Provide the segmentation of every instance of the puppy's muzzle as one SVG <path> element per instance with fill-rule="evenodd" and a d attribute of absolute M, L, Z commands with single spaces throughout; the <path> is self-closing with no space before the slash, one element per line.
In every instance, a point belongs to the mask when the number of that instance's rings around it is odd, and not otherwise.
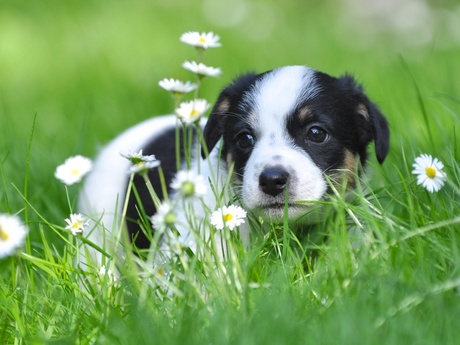
<path fill-rule="evenodd" d="M 268 167 L 263 170 L 259 177 L 259 185 L 261 189 L 264 193 L 275 197 L 284 191 L 288 183 L 290 175 L 282 166 L 275 166 L 271 167 Z"/>

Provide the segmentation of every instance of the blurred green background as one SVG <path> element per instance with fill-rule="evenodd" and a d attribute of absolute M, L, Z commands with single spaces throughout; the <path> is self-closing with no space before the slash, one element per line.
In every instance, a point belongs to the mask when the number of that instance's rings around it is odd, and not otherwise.
<path fill-rule="evenodd" d="M 328 343 L 415 343 L 458 343 L 458 237 L 457 225 L 460 148 L 460 4 L 458 0 L 97 0 L 0 0 L 0 213 L 18 213 L 31 230 L 22 255 L 1 262 L 1 288 L 0 336 L 17 339 L 18 344 L 56 337 L 55 343 L 71 343 L 73 338 L 95 336 L 109 344 L 114 336 L 131 341 L 141 336 L 151 342 L 152 333 L 169 343 L 218 338 L 214 343 L 256 343 L 258 338 L 270 343 L 320 341 Z M 120 312 L 105 301 L 107 289 L 86 295 L 77 282 L 93 275 L 70 272 L 71 251 L 47 222 L 63 227 L 70 212 L 65 187 L 53 177 L 56 166 L 75 153 L 94 157 L 100 147 L 128 127 L 150 117 L 173 111 L 171 96 L 157 85 L 165 76 L 187 80 L 194 77 L 179 66 L 185 61 L 197 58 L 194 49 L 178 41 L 181 34 L 187 31 L 213 31 L 221 36 L 223 47 L 207 51 L 204 63 L 223 69 L 221 78 L 205 80 L 202 95 L 213 103 L 222 87 L 238 74 L 253 70 L 259 72 L 283 65 L 303 64 L 333 75 L 352 73 L 388 118 L 391 126 L 391 151 L 382 167 L 371 154 L 368 166 L 372 209 L 356 213 L 366 226 L 378 225 L 370 247 L 362 251 L 349 248 L 348 238 L 341 235 L 341 216 L 326 224 L 335 228 L 324 253 L 319 253 L 318 271 L 297 280 L 302 258 L 272 263 L 270 258 L 256 262 L 255 271 L 261 269 L 261 284 L 267 274 L 273 288 L 255 290 L 233 300 L 234 288 L 220 290 L 221 282 L 209 282 L 209 306 L 198 302 L 193 281 L 185 298 L 151 299 L 144 311 L 131 296 L 128 279 Z M 444 162 L 448 180 L 442 192 L 432 195 L 417 186 L 411 173 L 414 157 L 427 152 Z M 79 186 L 68 187 L 70 205 L 75 205 Z M 400 234 L 412 234 L 418 230 L 426 230 L 400 242 Z M 389 219 L 380 222 L 380 212 Z"/>
<path fill-rule="evenodd" d="M 455 134 L 459 128 L 460 5 L 455 1 L 393 0 L 283 0 L 134 0 L 126 1 L 2 0 L 0 4 L 0 156 L 2 184 L 0 200 L 8 212 L 16 212 L 24 205 L 13 185 L 22 191 L 28 166 L 28 201 L 48 213 L 59 212 L 59 208 L 46 208 L 52 203 L 66 203 L 62 187 L 53 177 L 54 168 L 70 155 L 79 154 L 94 156 L 98 148 L 127 127 L 155 115 L 171 112 L 173 105 L 169 95 L 156 85 L 164 76 L 187 80 L 193 77 L 180 67 L 183 61 L 196 59 L 194 49 L 179 42 L 180 35 L 186 31 L 213 31 L 221 36 L 223 47 L 207 51 L 204 63 L 224 69 L 221 78 L 205 80 L 203 95 L 212 103 L 221 88 L 238 74 L 252 70 L 260 72 L 282 65 L 303 64 L 336 76 L 345 72 L 353 73 L 390 120 L 392 131 L 392 150 L 388 167 L 400 160 L 401 147 L 413 148 L 416 153 L 427 151 L 436 155 L 448 144 L 458 150 Z M 28 164 L 28 147 L 33 126 L 33 136 Z M 430 123 L 438 124 L 430 134 Z M 62 193 L 62 200 L 55 200 Z"/>

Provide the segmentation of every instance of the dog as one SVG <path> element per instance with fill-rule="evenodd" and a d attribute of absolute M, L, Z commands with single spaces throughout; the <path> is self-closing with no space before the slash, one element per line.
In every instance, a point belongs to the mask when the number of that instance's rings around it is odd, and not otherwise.
<path fill-rule="evenodd" d="M 285 215 L 286 204 L 288 219 L 301 224 L 303 215 L 310 209 L 307 203 L 301 201 L 321 201 L 331 190 L 330 181 L 339 182 L 346 178 L 351 186 L 360 166 L 365 166 L 369 144 L 373 141 L 378 162 L 383 163 L 389 151 L 389 126 L 387 120 L 375 104 L 371 102 L 355 79 L 347 74 L 335 77 L 304 66 L 287 66 L 274 69 L 261 74 L 247 73 L 237 78 L 221 91 L 207 121 L 203 120 L 203 145 L 200 157 L 194 157 L 192 168 L 201 167 L 200 173 L 218 189 L 223 187 L 223 181 L 227 181 L 229 170 L 232 176 L 230 180 L 238 199 L 246 210 L 272 222 L 281 221 Z M 103 225 L 104 229 L 113 235 L 120 227 L 119 220 L 126 195 L 129 177 L 128 171 L 130 162 L 119 154 L 128 150 L 137 151 L 142 149 L 144 155 L 155 155 L 161 164 L 165 182 L 169 186 L 177 170 L 175 139 L 177 120 L 174 114 L 150 119 L 124 132 L 101 151 L 94 164 L 93 172 L 87 177 L 80 196 L 80 210 Z M 138 248 L 149 248 L 150 238 L 141 230 L 140 209 L 150 216 L 157 212 L 142 177 L 136 175 L 133 181 L 138 197 L 130 192 L 126 210 L 127 228 L 131 239 Z M 211 192 L 204 201 L 195 205 L 196 218 L 206 217 L 203 205 L 212 210 L 218 205 Z M 149 178 L 155 191 L 162 196 L 159 174 L 156 168 L 149 171 Z M 102 231 L 95 229 L 88 237 L 100 245 L 103 241 Z M 177 229 L 183 238 L 188 238 L 190 234 L 186 224 Z M 246 226 L 240 234 L 245 242 L 249 241 L 250 228 Z M 222 182 L 211 181 L 213 169 L 218 172 L 217 179 Z M 195 145 L 200 145 L 199 140 L 195 140 Z"/>

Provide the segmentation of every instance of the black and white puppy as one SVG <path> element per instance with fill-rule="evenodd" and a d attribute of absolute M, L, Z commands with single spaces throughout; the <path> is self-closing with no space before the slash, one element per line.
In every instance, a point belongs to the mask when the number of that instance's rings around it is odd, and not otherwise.
<path fill-rule="evenodd" d="M 373 141 L 378 162 L 383 163 L 389 149 L 389 129 L 386 119 L 350 75 L 335 78 L 304 66 L 286 66 L 260 74 L 246 74 L 236 79 L 221 92 L 203 130 L 205 145 L 199 167 L 206 180 L 217 175 L 210 170 L 218 171 L 216 185 L 226 181 L 227 170 L 233 166 L 232 182 L 245 209 L 271 221 L 282 220 L 287 196 L 289 220 L 298 220 L 309 210 L 307 205 L 298 201 L 320 201 L 329 191 L 329 180 L 352 179 L 359 165 L 364 166 L 367 158 L 367 147 Z M 112 233 L 120 227 L 117 223 L 125 195 L 128 179 L 129 162 L 121 156 L 120 152 L 143 150 L 144 155 L 154 155 L 160 160 L 168 186 L 176 172 L 175 147 L 175 134 L 176 118 L 171 115 L 148 120 L 124 132 L 103 150 L 95 162 L 93 172 L 88 176 L 80 198 L 80 210 L 103 224 L 106 230 Z M 137 176 L 134 181 L 143 205 L 137 205 L 135 196 L 130 195 L 127 214 L 128 229 L 138 248 L 148 248 L 149 242 L 139 226 L 139 210 L 143 209 L 150 216 L 156 212 L 143 180 Z M 162 195 L 157 170 L 152 170 L 149 176 L 158 195 Z M 213 211 L 216 202 L 210 192 L 204 203 Z M 93 231 L 89 238 L 101 244 L 102 235 L 100 231 Z M 195 210 L 197 217 L 206 217 L 201 203 L 197 204 Z M 185 225 L 178 229 L 185 240 L 189 235 L 189 231 Z M 243 230 L 242 237 L 247 241 L 249 237 L 249 228 Z"/>

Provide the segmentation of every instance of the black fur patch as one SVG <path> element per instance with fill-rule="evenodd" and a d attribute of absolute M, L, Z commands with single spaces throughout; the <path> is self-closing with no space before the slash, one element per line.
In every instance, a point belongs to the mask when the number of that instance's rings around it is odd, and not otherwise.
<path fill-rule="evenodd" d="M 133 181 L 133 187 L 130 193 L 128 204 L 126 217 L 128 230 L 130 237 L 139 249 L 147 249 L 150 245 L 150 241 L 141 228 L 142 221 L 145 220 L 149 223 L 143 225 L 145 230 L 150 232 L 151 226 L 149 218 L 156 213 L 156 209 L 143 177 L 136 174 Z M 175 143 L 176 131 L 175 127 L 166 128 L 164 133 L 156 137 L 143 148 L 143 155 L 154 155 L 161 163 L 161 168 L 163 171 L 168 193 L 170 192 L 169 186 L 177 171 L 176 162 L 176 147 Z M 151 169 L 148 173 L 149 179 L 155 191 L 160 199 L 164 199 L 158 169 Z M 180 131 L 180 149 L 181 160 L 184 157 L 182 128 Z M 193 140 L 195 140 L 195 132 L 193 131 Z M 140 214 L 145 215 L 140 218 Z M 141 199 L 141 203 L 137 202 Z"/>

